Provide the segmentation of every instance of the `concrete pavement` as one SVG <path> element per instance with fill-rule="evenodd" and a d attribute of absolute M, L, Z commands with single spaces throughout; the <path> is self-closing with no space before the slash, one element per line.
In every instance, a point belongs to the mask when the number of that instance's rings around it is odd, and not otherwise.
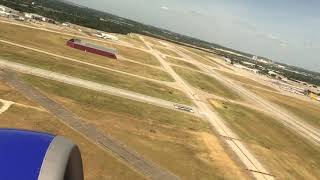
<path fill-rule="evenodd" d="M 117 88 L 103 84 L 98 83 L 77 78 L 70 76 L 41 69 L 17 63 L 11 62 L 6 60 L 0 59 L 0 68 L 8 69 L 22 73 L 36 76 L 44 78 L 61 82 L 72 85 L 88 89 L 104 93 L 132 100 L 149 104 L 168 109 L 186 113 L 191 114 L 189 115 L 199 116 L 199 112 L 198 112 L 197 108 L 188 106 L 187 105 L 179 104 L 191 108 L 196 112 L 194 113 L 190 113 L 176 109 L 174 106 L 176 103 L 149 96 L 118 88 Z"/>
<path fill-rule="evenodd" d="M 199 110 L 203 115 L 211 124 L 215 129 L 220 136 L 229 137 L 224 140 L 241 161 L 257 180 L 270 180 L 275 179 L 262 165 L 253 155 L 243 144 L 243 143 L 235 139 L 239 139 L 238 136 L 227 127 L 224 122 L 217 114 L 212 111 L 210 107 L 199 98 L 193 90 L 193 88 L 181 78 L 161 56 L 158 52 L 154 51 L 150 45 L 145 41 L 143 37 L 140 36 L 141 39 L 151 51 L 151 52 L 159 61 L 167 72 L 175 79 L 178 84 L 184 91 L 199 109 Z M 179 53 L 183 57 L 185 57 L 185 54 Z M 188 57 L 189 60 L 193 60 Z"/>

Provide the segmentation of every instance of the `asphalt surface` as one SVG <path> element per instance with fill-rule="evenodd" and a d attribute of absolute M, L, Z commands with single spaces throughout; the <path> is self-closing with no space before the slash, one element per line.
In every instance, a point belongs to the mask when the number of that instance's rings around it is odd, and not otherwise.
<path fill-rule="evenodd" d="M 15 73 L 9 72 L 5 72 L 3 75 L 5 81 L 23 95 L 29 99 L 39 104 L 49 112 L 56 116 L 58 118 L 64 123 L 81 134 L 88 139 L 99 145 L 104 149 L 111 152 L 119 157 L 120 159 L 128 164 L 136 170 L 151 179 L 158 180 L 179 180 L 180 178 L 167 170 L 162 168 L 151 161 L 146 159 L 111 136 L 99 131 L 96 127 L 91 124 L 87 123 L 75 114 L 65 108 L 34 88 L 25 83 L 18 78 Z"/>
<path fill-rule="evenodd" d="M 190 115 L 199 116 L 197 108 L 188 106 L 187 105 L 179 104 L 183 106 L 192 108 L 196 113 L 191 113 L 184 111 L 178 110 L 173 106 L 178 103 L 168 101 L 153 97 L 118 88 L 117 88 L 103 84 L 98 83 L 77 78 L 70 76 L 41 69 L 21 64 L 12 62 L 6 60 L 0 59 L 0 68 L 7 69 L 15 71 L 26 74 L 33 75 L 39 77 L 57 81 L 65 83 L 71 85 L 88 89 L 124 98 L 153 105 L 164 108 L 190 114 Z"/>
<path fill-rule="evenodd" d="M 255 103 L 257 105 L 264 109 L 264 111 L 268 111 L 270 115 L 280 122 L 280 123 L 289 128 L 306 139 L 307 140 L 317 146 L 320 146 L 320 130 L 317 128 L 305 122 L 305 121 L 289 112 L 283 108 L 263 98 L 232 81 L 232 80 L 222 75 L 209 66 L 205 65 L 201 65 L 201 63 L 197 63 L 201 70 L 205 72 L 209 75 L 214 77 L 231 89 L 233 89 L 241 95 Z M 193 53 L 192 51 L 187 50 L 188 52 Z"/>
<path fill-rule="evenodd" d="M 221 137 L 227 137 L 223 139 L 227 145 L 228 144 L 230 148 L 244 165 L 251 173 L 254 178 L 260 180 L 273 180 L 274 178 L 263 166 L 258 160 L 241 141 L 239 141 L 240 138 L 225 124 L 224 120 L 219 117 L 204 100 L 199 97 L 190 85 L 181 78 L 171 67 L 165 60 L 163 60 L 159 52 L 153 51 L 154 56 L 157 57 L 163 66 L 172 77 L 178 82 L 180 86 L 188 96 L 192 99 L 194 104 L 198 107 L 199 111 L 205 119 L 207 119 Z M 201 69 L 204 69 L 202 63 L 197 63 L 197 61 L 177 49 L 175 50 L 180 56 L 185 58 L 187 61 L 191 62 L 196 65 Z M 152 51 L 152 47 L 141 37 L 140 37 L 145 43 L 148 48 Z M 173 49 L 175 47 L 170 47 Z"/>
<path fill-rule="evenodd" d="M 150 78 L 129 73 L 111 68 L 94 64 L 68 57 L 59 55 L 54 53 L 49 52 L 35 48 L 27 46 L 12 42 L 0 39 L 0 42 L 3 43 L 18 47 L 41 53 L 51 56 L 74 62 L 97 68 L 114 72 L 138 78 L 150 81 L 160 84 L 169 85 L 172 83 L 168 82 L 157 80 Z M 131 60 L 130 61 L 138 64 L 142 64 Z M 129 60 L 130 59 L 125 58 L 125 59 L 129 61 Z"/>

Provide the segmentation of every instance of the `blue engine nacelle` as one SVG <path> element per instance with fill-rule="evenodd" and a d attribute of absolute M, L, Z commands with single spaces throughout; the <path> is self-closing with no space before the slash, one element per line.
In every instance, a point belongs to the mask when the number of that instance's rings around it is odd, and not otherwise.
<path fill-rule="evenodd" d="M 78 147 L 70 141 L 62 137 L 43 133 L 9 129 L 0 129 L 0 180 L 83 180 L 83 169 L 80 151 Z"/>

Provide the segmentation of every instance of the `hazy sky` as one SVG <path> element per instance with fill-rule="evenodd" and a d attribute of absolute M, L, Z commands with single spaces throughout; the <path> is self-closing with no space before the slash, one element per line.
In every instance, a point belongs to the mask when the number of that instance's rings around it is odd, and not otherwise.
<path fill-rule="evenodd" d="M 220 44 L 228 47 L 262 56 L 268 57 L 276 61 L 295 65 L 320 72 L 320 0 L 270 0 L 266 1 L 258 0 L 112 0 L 68 0 L 70 1 L 117 15 L 148 24 L 165 28 L 169 30 L 199 38 L 208 41 Z"/>

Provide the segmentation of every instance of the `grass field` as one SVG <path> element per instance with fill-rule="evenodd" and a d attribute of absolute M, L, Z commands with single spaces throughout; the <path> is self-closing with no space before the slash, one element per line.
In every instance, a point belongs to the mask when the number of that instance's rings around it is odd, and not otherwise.
<path fill-rule="evenodd" d="M 87 65 L 83 65 L 79 63 L 70 61 L 65 59 L 59 58 L 30 50 L 2 43 L 0 43 L 0 53 L 1 51 L 0 57 L 2 57 L 15 61 L 15 60 L 19 61 L 23 60 L 32 65 L 39 65 L 39 67 L 45 63 L 47 64 L 54 63 L 72 64 L 78 66 L 88 67 Z M 158 69 L 145 66 L 130 62 L 126 61 L 108 61 L 96 60 L 88 58 L 85 62 L 88 62 L 92 64 L 99 65 L 103 67 L 107 67 L 113 69 L 145 77 L 158 80 L 172 82 L 173 80 L 169 74 L 164 71 Z M 92 70 L 99 69 L 103 68 L 91 67 Z M 91 56 L 91 55 L 84 53 L 84 57 Z M 92 55 L 95 56 L 97 55 Z"/>
<path fill-rule="evenodd" d="M 320 148 L 306 142 L 304 138 L 289 130 L 276 120 L 264 114 L 240 105 L 217 101 L 212 102 L 214 108 L 228 124 L 240 137 L 242 141 L 246 142 L 260 160 L 271 172 L 278 179 L 302 179 L 315 180 L 320 177 Z"/>
<path fill-rule="evenodd" d="M 91 54 L 80 51 L 66 46 L 66 42 L 73 37 L 65 35 L 38 30 L 20 26 L 3 23 L 0 22 L 0 37 L 1 39 L 10 41 L 35 48 L 36 48 L 60 55 L 68 57 L 74 58 L 85 61 L 89 59 L 99 61 L 103 61 L 107 65 L 115 60 L 100 56 Z M 149 53 L 139 50 L 118 45 L 113 45 L 107 42 L 103 43 L 99 41 L 100 42 L 93 42 L 96 44 L 100 44 L 105 46 L 114 47 L 118 49 L 119 54 L 130 59 L 147 64 L 154 65 L 160 65 L 156 58 Z M 125 68 L 130 68 L 130 65 Z"/>
<path fill-rule="evenodd" d="M 128 47 L 118 45 L 114 44 L 113 47 L 117 49 L 118 53 L 126 58 L 143 63 L 156 66 L 160 66 L 160 62 L 151 54 L 147 52 L 136 49 L 135 49 Z"/>
<path fill-rule="evenodd" d="M 165 45 L 159 42 L 159 41 L 163 41 L 161 40 L 159 40 L 151 37 L 145 36 L 143 36 L 146 41 L 154 45 L 162 47 L 167 47 Z M 167 43 L 166 41 L 165 43 Z"/>
<path fill-rule="evenodd" d="M 190 115 L 124 99 L 103 94 L 51 81 L 45 81 L 41 79 L 30 76 L 23 76 L 26 81 L 44 92 L 71 110 L 91 123 L 95 124 L 99 129 L 111 135 L 120 140 L 141 154 L 157 163 L 175 173 L 183 179 L 227 179 L 242 178 L 246 176 L 234 163 L 227 155 L 217 140 L 215 136 L 211 135 L 208 123 Z M 218 153 L 218 156 L 211 153 Z"/>
<path fill-rule="evenodd" d="M 227 72 L 219 70 L 215 70 L 217 71 L 224 76 L 227 76 L 225 77 L 232 79 L 230 80 L 238 81 L 238 82 L 253 86 L 265 89 L 275 91 L 279 91 L 274 88 L 273 88 L 270 86 L 265 85 L 258 82 L 249 78 L 232 73 Z"/>
<path fill-rule="evenodd" d="M 147 48 L 137 35 L 133 34 L 129 34 L 131 35 L 121 36 L 121 40 L 129 43 L 136 47 L 142 48 L 146 49 Z"/>
<path fill-rule="evenodd" d="M 104 151 L 100 148 L 94 144 L 90 142 L 85 138 L 70 128 L 63 124 L 57 119 L 51 115 L 46 112 L 41 112 L 20 107 L 13 105 L 9 110 L 4 113 L 0 115 L 0 127 L 4 128 L 25 129 L 37 131 L 46 132 L 59 135 L 66 137 L 70 139 L 75 143 L 79 145 L 83 160 L 84 165 L 84 169 L 85 179 L 89 180 L 106 179 L 145 179 L 118 160 L 110 154 Z"/>
<path fill-rule="evenodd" d="M 87 80 L 109 85 L 120 88 L 125 89 L 152 96 L 164 99 L 171 101 L 182 103 L 191 104 L 191 100 L 181 91 L 167 86 L 158 84 L 147 80 L 143 80 L 138 78 L 118 73 L 96 68 L 85 66 L 87 65 L 81 65 L 75 62 L 70 62 L 56 58 L 48 57 L 45 55 L 37 53 L 30 51 L 17 51 L 0 55 L 2 56 L 11 61 L 12 61 L 44 69 L 69 75 Z M 2 52 L 5 52 L 9 49 L 4 48 Z"/>
<path fill-rule="evenodd" d="M 260 89 L 252 88 L 251 90 L 260 96 L 284 108 L 298 117 L 299 117 L 306 122 L 310 123 L 310 124 L 320 128 L 320 104 L 316 102 L 309 102 L 292 97 L 287 96 L 276 93 L 271 92 L 262 90 Z"/>
<path fill-rule="evenodd" d="M 158 51 L 163 54 L 175 57 L 177 57 L 181 58 L 181 56 L 172 50 L 168 49 L 170 48 L 166 48 L 159 46 L 153 46 L 152 48 Z"/>
<path fill-rule="evenodd" d="M 204 64 L 207 65 L 211 66 L 215 68 L 219 68 L 220 66 L 219 64 L 214 61 L 210 60 L 209 59 L 198 54 L 194 52 L 191 51 L 194 49 L 190 48 L 184 47 L 183 48 L 179 48 L 179 50 L 180 50 L 185 54 L 189 56 L 195 60 Z"/>
<path fill-rule="evenodd" d="M 165 57 L 167 58 L 165 60 L 170 63 L 173 64 L 189 68 L 197 70 L 200 70 L 197 66 L 191 63 L 181 60 L 169 57 Z"/>
<path fill-rule="evenodd" d="M 194 87 L 209 93 L 220 96 L 230 99 L 237 100 L 241 100 L 241 97 L 234 91 L 230 89 L 224 85 L 219 81 L 213 77 L 203 74 L 199 72 L 192 71 L 177 67 L 173 67 L 176 72 L 184 79 Z"/>

